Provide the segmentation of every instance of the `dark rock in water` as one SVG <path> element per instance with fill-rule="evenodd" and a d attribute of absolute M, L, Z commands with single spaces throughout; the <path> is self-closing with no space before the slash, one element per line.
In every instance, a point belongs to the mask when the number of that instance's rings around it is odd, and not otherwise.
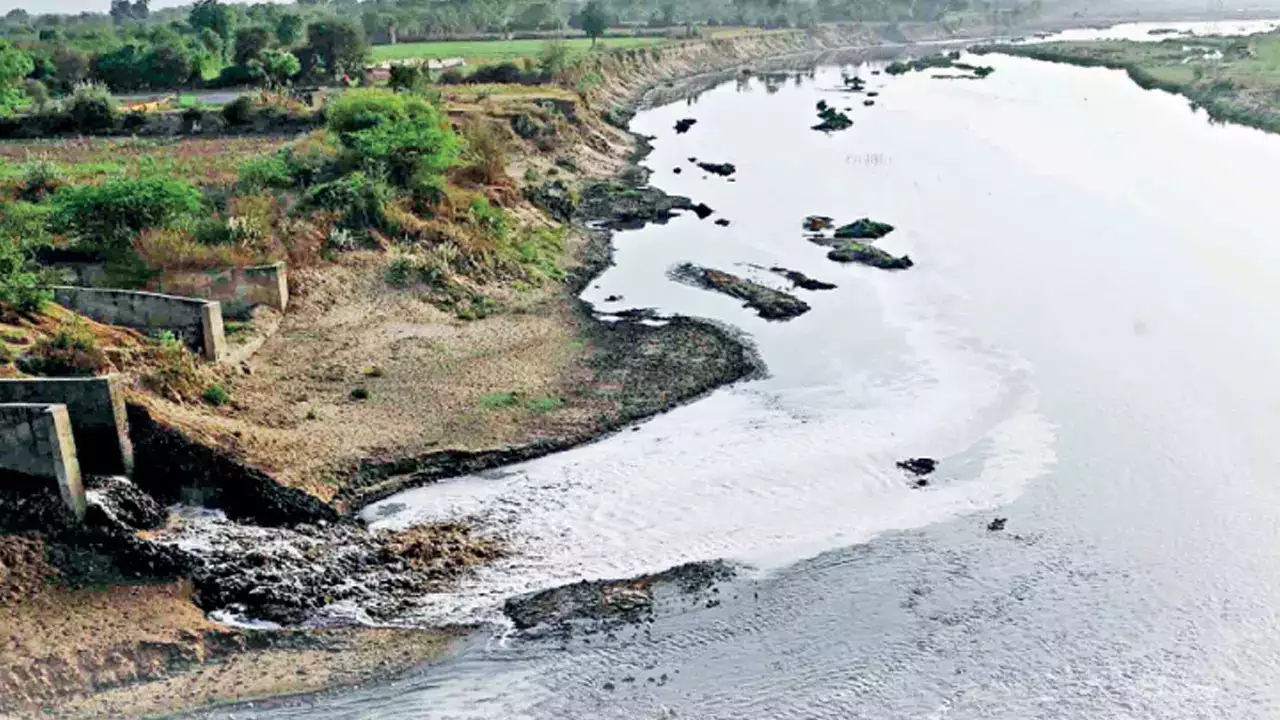
<path fill-rule="evenodd" d="M 631 308 L 610 313 L 609 314 L 622 319 L 631 320 L 663 320 L 667 318 L 659 313 L 655 308 Z"/>
<path fill-rule="evenodd" d="M 695 596 L 710 589 L 717 583 L 734 578 L 735 570 L 723 561 L 687 563 L 659 573 L 620 580 L 587 581 L 510 598 L 504 603 L 504 612 L 521 631 L 543 625 L 556 626 L 575 621 L 618 622 L 635 622 L 651 617 L 654 607 L 665 598 L 677 599 L 681 596 Z M 632 678 L 624 678 L 622 682 L 634 682 Z"/>
<path fill-rule="evenodd" d="M 878 70 L 872 70 L 871 73 L 873 75 L 880 75 L 882 71 Z"/>
<path fill-rule="evenodd" d="M 614 294 L 615 295 L 610 295 L 605 298 L 603 302 L 619 302 L 623 300 L 623 296 Z"/>
<path fill-rule="evenodd" d="M 895 257 L 878 248 L 853 241 L 849 241 L 844 245 L 829 252 L 827 258 L 840 262 L 856 262 L 883 269 L 896 270 L 907 269 L 913 266 L 913 261 L 907 256 Z"/>
<path fill-rule="evenodd" d="M 714 213 L 713 209 L 704 203 L 698 203 L 691 208 L 694 213 L 696 214 L 699 219 L 704 219 Z"/>
<path fill-rule="evenodd" d="M 845 114 L 828 105 L 824 100 L 820 100 L 816 106 L 819 117 L 822 121 L 819 124 L 812 126 L 812 129 L 827 132 L 843 130 L 853 125 L 852 120 Z"/>
<path fill-rule="evenodd" d="M 716 225 L 726 227 L 730 225 L 730 221 L 723 218 L 721 218 L 714 221 Z"/>
<path fill-rule="evenodd" d="M 997 517 L 990 522 L 987 526 L 988 531 L 995 532 L 1004 530 L 1007 522 L 1007 518 Z"/>
<path fill-rule="evenodd" d="M 870 99 L 866 99 L 863 103 L 864 106 L 873 106 L 875 105 L 875 101 Z"/>
<path fill-rule="evenodd" d="M 990 66 L 979 66 L 973 70 L 975 76 L 979 78 L 984 78 L 990 75 L 994 72 L 994 68 Z"/>
<path fill-rule="evenodd" d="M 878 97 L 879 93 L 878 91 L 870 91 L 865 94 L 869 97 Z"/>
<path fill-rule="evenodd" d="M 736 167 L 730 163 L 713 163 L 697 162 L 697 166 L 707 172 L 724 177 L 731 175 L 736 171 Z"/>
<path fill-rule="evenodd" d="M 800 272 L 781 267 L 775 266 L 768 269 L 774 273 L 780 275 L 786 278 L 796 286 L 808 290 L 825 290 L 836 289 L 836 285 L 812 278 Z"/>
<path fill-rule="evenodd" d="M 698 120 L 690 118 L 684 118 L 686 119 L 681 119 L 676 122 L 674 128 L 677 134 L 682 134 L 688 131 Z"/>
<path fill-rule="evenodd" d="M 731 274 L 686 263 L 673 268 L 669 274 L 672 279 L 693 286 L 716 291 L 745 301 L 745 305 L 755 310 L 760 317 L 771 320 L 788 320 L 807 312 L 810 308 L 808 304 L 788 294 Z"/>
<path fill-rule="evenodd" d="M 930 474 L 936 470 L 937 462 L 931 458 L 913 458 L 895 463 L 899 468 L 916 475 L 922 476 Z"/>
<path fill-rule="evenodd" d="M 867 218 L 863 218 L 851 223 L 840 227 L 835 230 L 834 236 L 839 239 L 867 239 L 874 240 L 884 237 L 895 229 L 892 225 L 885 223 L 871 220 Z"/>
<path fill-rule="evenodd" d="M 833 227 L 834 219 L 827 216 L 812 215 L 805 218 L 803 222 L 803 226 L 804 230 L 812 232 L 819 232 Z"/>
<path fill-rule="evenodd" d="M 682 168 L 678 167 L 676 167 L 672 169 L 675 174 L 681 174 L 682 172 Z"/>
<path fill-rule="evenodd" d="M 697 158 L 695 157 L 689 157 L 688 160 L 691 163 L 697 163 Z"/>
<path fill-rule="evenodd" d="M 575 211 L 575 218 L 591 222 L 598 222 L 608 229 L 637 229 L 648 223 L 664 223 L 675 216 L 675 210 L 694 210 L 694 205 L 689 198 L 669 195 L 657 188 L 647 186 L 638 187 L 616 182 L 599 182 L 586 186 L 581 192 L 580 199 Z"/>
<path fill-rule="evenodd" d="M 915 489 L 920 489 L 929 486 L 929 480 L 924 478 L 919 478 L 913 483 L 912 487 Z"/>

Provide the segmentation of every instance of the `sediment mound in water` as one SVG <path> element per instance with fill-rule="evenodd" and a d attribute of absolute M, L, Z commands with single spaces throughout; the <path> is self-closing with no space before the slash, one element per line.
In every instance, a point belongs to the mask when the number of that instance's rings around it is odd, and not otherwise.
<path fill-rule="evenodd" d="M 838 239 L 866 239 L 873 240 L 882 238 L 892 232 L 895 228 L 890 224 L 872 220 L 868 218 L 862 218 L 852 223 L 837 228 L 834 233 L 834 237 Z"/>
<path fill-rule="evenodd" d="M 745 301 L 745 305 L 755 310 L 760 317 L 772 320 L 789 320 L 806 312 L 811 308 L 808 304 L 791 295 L 725 272 L 685 263 L 674 267 L 669 274 L 672 279 L 697 287 L 716 291 Z"/>
<path fill-rule="evenodd" d="M 586 581 L 510 598 L 504 603 L 504 612 L 520 630 L 524 630 L 542 625 L 561 626 L 573 621 L 634 622 L 652 616 L 655 606 L 667 599 L 685 599 L 697 601 L 717 583 L 732 579 L 736 574 L 734 568 L 723 560 L 683 564 L 656 574 L 639 575 L 630 579 Z"/>
<path fill-rule="evenodd" d="M 736 167 L 731 163 L 718 163 L 696 162 L 697 166 L 707 172 L 724 177 L 731 175 L 736 171 Z"/>
<path fill-rule="evenodd" d="M 895 257 L 883 250 L 854 241 L 849 241 L 844 245 L 829 252 L 827 258 L 840 262 L 855 262 L 883 269 L 894 270 L 908 269 L 914 265 L 913 261 L 907 256 Z"/>
<path fill-rule="evenodd" d="M 826 290 L 835 289 L 837 285 L 819 280 L 810 277 L 798 271 L 791 270 L 780 266 L 774 266 L 769 268 L 762 268 L 786 278 L 795 286 L 808 290 Z"/>

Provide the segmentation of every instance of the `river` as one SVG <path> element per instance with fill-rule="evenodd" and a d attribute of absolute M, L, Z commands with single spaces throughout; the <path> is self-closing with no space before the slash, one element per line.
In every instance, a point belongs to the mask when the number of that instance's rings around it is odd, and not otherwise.
<path fill-rule="evenodd" d="M 1274 718 L 1280 711 L 1280 384 L 1267 379 L 1280 364 L 1280 248 L 1274 191 L 1266 180 L 1280 164 L 1280 136 L 1210 123 L 1179 97 L 1140 90 L 1121 73 L 987 55 L 997 72 L 982 81 L 863 74 L 880 94 L 874 107 L 841 92 L 838 66 L 767 88 L 761 79 L 725 84 L 687 102 L 641 112 L 632 128 L 654 135 L 653 184 L 711 205 L 730 227 L 689 216 L 616 236 L 617 262 L 584 295 L 599 307 L 643 307 L 713 318 L 740 328 L 756 343 L 771 376 L 735 386 L 593 445 L 512 468 L 402 493 L 366 510 L 378 528 L 466 515 L 509 538 L 518 552 L 439 601 L 431 620 L 490 620 L 490 627 L 445 660 L 387 685 L 218 714 L 226 717 L 323 718 Z M 528 641 L 508 631 L 496 608 L 510 594 L 589 578 L 620 577 L 711 557 L 744 563 L 743 577 L 721 588 L 721 604 L 668 611 L 650 626 L 559 641 Z M 765 322 L 730 298 L 669 282 L 664 272 L 685 260 L 782 285 L 749 265 L 781 265 L 839 285 L 829 292 L 797 291 L 814 309 L 789 323 Z M 799 223 L 809 214 L 882 219 L 899 227 L 878 245 L 917 262 L 905 273 L 838 265 L 802 236 Z M 829 135 L 810 131 L 817 100 L 852 108 L 853 129 Z M 941 461 L 930 487 L 914 490 L 894 461 L 921 454 Z M 737 165 L 736 183 L 696 171 L 689 158 Z M 698 118 L 687 135 L 671 130 L 681 117 Z"/>

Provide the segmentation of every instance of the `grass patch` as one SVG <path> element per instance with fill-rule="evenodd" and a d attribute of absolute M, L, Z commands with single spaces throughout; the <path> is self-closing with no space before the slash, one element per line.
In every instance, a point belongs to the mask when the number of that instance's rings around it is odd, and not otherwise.
<path fill-rule="evenodd" d="M 546 396 L 528 396 L 518 392 L 510 392 L 506 393 L 491 393 L 483 395 L 479 400 L 479 404 L 482 408 L 495 410 L 519 408 L 535 414 L 542 414 L 564 406 L 565 402 L 562 398 Z"/>

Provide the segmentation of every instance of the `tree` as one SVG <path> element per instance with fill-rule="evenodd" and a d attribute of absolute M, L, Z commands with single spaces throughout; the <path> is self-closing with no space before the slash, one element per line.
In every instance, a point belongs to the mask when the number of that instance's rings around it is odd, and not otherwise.
<path fill-rule="evenodd" d="M 53 50 L 50 59 L 54 69 L 52 78 L 61 91 L 70 91 L 72 87 L 88 78 L 90 67 L 90 60 L 89 55 L 79 50 L 64 45 L 60 45 Z"/>
<path fill-rule="evenodd" d="M 283 85 L 300 72 L 301 66 L 299 59 L 291 53 L 282 50 L 268 49 L 261 54 L 261 62 L 264 70 L 270 82 L 275 85 Z"/>
<path fill-rule="evenodd" d="M 315 57 L 323 61 L 326 72 L 332 77 L 362 73 L 367 61 L 368 47 L 361 28 L 353 23 L 335 19 L 329 19 L 310 24 L 307 29 L 309 42 L 307 48 Z"/>
<path fill-rule="evenodd" d="M 582 29 L 591 38 L 593 47 L 595 46 L 597 39 L 603 35 L 608 26 L 608 21 L 605 8 L 599 0 L 589 0 L 584 9 L 581 16 Z"/>
<path fill-rule="evenodd" d="M 221 40 L 220 49 L 224 56 L 232 44 L 235 33 L 236 15 L 229 6 L 214 0 L 198 0 L 192 8 L 189 14 L 189 24 L 198 31 L 210 30 Z"/>
<path fill-rule="evenodd" d="M 272 39 L 272 34 L 266 27 L 254 26 L 241 29 L 236 33 L 234 51 L 234 63 L 239 64 L 246 64 L 251 61 L 260 59 L 261 54 L 270 46 Z"/>
<path fill-rule="evenodd" d="M 0 115 L 9 115 L 22 100 L 25 94 L 21 86 L 26 76 L 32 72 L 35 66 L 31 56 L 26 52 L 13 46 L 6 41 L 0 39 Z"/>
<path fill-rule="evenodd" d="M 293 14 L 285 14 L 278 20 L 275 30 L 277 40 L 281 45 L 290 46 L 299 41 L 303 27 L 303 20 L 299 15 Z"/>

